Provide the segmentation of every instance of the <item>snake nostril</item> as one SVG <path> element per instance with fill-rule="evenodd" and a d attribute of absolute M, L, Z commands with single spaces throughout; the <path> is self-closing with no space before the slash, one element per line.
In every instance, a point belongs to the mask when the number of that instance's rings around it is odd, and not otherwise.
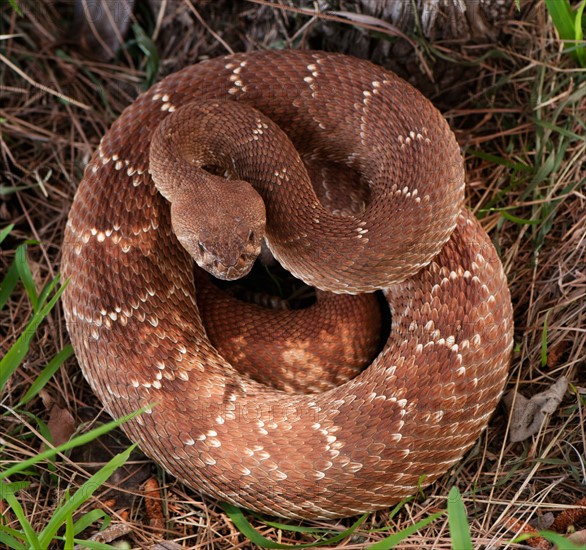
<path fill-rule="evenodd" d="M 248 240 L 249 242 L 253 242 L 255 237 L 255 234 L 253 230 L 250 230 L 248 236 Z"/>

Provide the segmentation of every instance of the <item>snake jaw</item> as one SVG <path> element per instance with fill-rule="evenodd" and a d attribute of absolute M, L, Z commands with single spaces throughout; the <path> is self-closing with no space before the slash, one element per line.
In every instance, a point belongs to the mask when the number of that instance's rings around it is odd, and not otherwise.
<path fill-rule="evenodd" d="M 198 265 L 200 267 L 218 279 L 229 281 L 241 278 L 248 274 L 260 252 L 260 246 L 248 246 L 249 243 L 244 243 L 246 247 L 242 251 L 227 255 L 225 254 L 221 256 L 206 247 L 205 243 L 197 242 L 197 253 L 188 250 Z"/>
<path fill-rule="evenodd" d="M 177 234 L 178 240 L 191 256 L 197 265 L 218 279 L 229 281 L 241 278 L 249 273 L 261 249 L 261 244 L 254 242 L 254 239 L 228 247 L 225 243 L 214 241 L 202 241 L 200 237 L 182 234 Z"/>

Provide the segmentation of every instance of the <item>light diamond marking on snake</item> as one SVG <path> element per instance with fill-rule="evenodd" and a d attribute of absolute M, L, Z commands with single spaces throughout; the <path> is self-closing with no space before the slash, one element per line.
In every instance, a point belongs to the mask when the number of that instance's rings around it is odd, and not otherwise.
<path fill-rule="evenodd" d="M 311 76 L 304 76 L 303 80 L 309 87 L 311 91 L 311 95 L 312 99 L 315 99 L 316 95 L 315 81 L 319 75 L 319 73 L 317 69 L 317 65 L 312 63 L 307 65 L 306 68 L 311 74 Z"/>

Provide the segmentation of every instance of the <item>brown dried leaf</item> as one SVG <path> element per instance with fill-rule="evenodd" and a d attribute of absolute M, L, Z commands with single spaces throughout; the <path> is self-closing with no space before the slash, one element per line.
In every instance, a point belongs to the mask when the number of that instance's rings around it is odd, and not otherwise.
<path fill-rule="evenodd" d="M 133 530 L 131 526 L 126 523 L 115 523 L 111 525 L 104 530 L 97 533 L 90 538 L 88 540 L 106 544 L 118 539 L 132 532 Z M 76 545 L 73 550 L 81 550 L 88 547 L 81 545 Z"/>
<path fill-rule="evenodd" d="M 566 377 L 562 376 L 559 380 L 543 392 L 534 395 L 531 399 L 527 399 L 522 395 L 513 391 L 509 392 L 504 398 L 504 403 L 511 412 L 511 421 L 509 437 L 511 442 L 518 442 L 529 438 L 538 432 L 542 424 L 546 414 L 551 414 L 556 411 L 568 387 L 568 381 Z"/>
<path fill-rule="evenodd" d="M 574 533 L 568 536 L 568 540 L 574 544 L 579 545 L 586 545 L 586 528 L 585 530 L 581 530 Z"/>
<path fill-rule="evenodd" d="M 326 14 L 348 20 L 355 23 L 360 26 L 377 27 L 385 31 L 390 35 L 401 37 L 413 45 L 414 45 L 414 41 L 397 27 L 377 17 L 365 14 L 346 11 L 327 11 Z"/>
<path fill-rule="evenodd" d="M 74 419 L 70 411 L 55 404 L 54 404 L 51 409 L 47 426 L 52 437 L 52 442 L 54 446 L 58 446 L 68 441 L 75 431 L 76 428 Z"/>
<path fill-rule="evenodd" d="M 562 340 L 555 345 L 550 347 L 548 350 L 547 361 L 547 366 L 549 369 L 553 369 L 559 366 L 560 363 L 563 356 L 566 352 L 569 347 L 569 342 L 566 340 Z"/>
<path fill-rule="evenodd" d="M 161 542 L 151 545 L 149 550 L 182 550 L 184 547 L 174 542 L 170 541 L 161 541 Z"/>

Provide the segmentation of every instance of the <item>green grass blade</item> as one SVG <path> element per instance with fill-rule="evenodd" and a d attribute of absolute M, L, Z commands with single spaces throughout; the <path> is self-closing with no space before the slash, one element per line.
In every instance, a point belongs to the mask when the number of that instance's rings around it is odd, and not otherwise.
<path fill-rule="evenodd" d="M 474 550 L 472 544 L 466 509 L 458 489 L 455 485 L 450 491 L 448 497 L 448 518 L 451 537 L 452 547 L 461 550 Z"/>
<path fill-rule="evenodd" d="M 17 408 L 27 403 L 40 392 L 61 366 L 73 353 L 73 348 L 69 343 L 59 352 L 51 360 L 47 365 L 39 374 L 35 380 L 31 385 L 17 406 Z"/>
<path fill-rule="evenodd" d="M 72 513 L 68 513 L 66 517 L 65 526 L 65 543 L 64 548 L 74 548 L 74 525 L 73 520 Z"/>
<path fill-rule="evenodd" d="M 13 494 L 30 486 L 30 481 L 19 481 L 17 482 L 8 482 L 4 485 L 0 485 L 0 498 L 3 498 L 4 492 L 8 491 Z"/>
<path fill-rule="evenodd" d="M 9 0 L 9 4 L 10 4 L 12 8 L 17 14 L 18 15 L 22 17 L 23 15 L 22 9 L 20 7 L 17 1 L 18 0 Z"/>
<path fill-rule="evenodd" d="M 546 6 L 559 35 L 562 40 L 573 40 L 574 36 L 574 17 L 568 0 L 545 0 Z"/>
<path fill-rule="evenodd" d="M 94 523 L 100 520 L 103 520 L 102 524 L 99 530 L 101 531 L 108 527 L 111 522 L 111 518 L 104 511 L 99 509 L 96 509 L 84 514 L 75 522 L 74 527 L 74 535 L 77 535 L 82 532 Z"/>
<path fill-rule="evenodd" d="M 15 186 L 7 187 L 3 185 L 0 185 L 0 196 L 7 196 L 18 193 L 22 191 L 33 189 L 36 186 L 32 185 L 27 185 Z M 4 120 L 0 118 L 0 121 Z"/>
<path fill-rule="evenodd" d="M 564 47 L 576 60 L 581 67 L 586 67 L 586 50 L 583 41 L 584 36 L 583 31 L 583 22 L 584 0 L 579 6 L 576 11 L 573 10 L 568 0 L 545 0 L 548 11 L 557 30 L 561 40 L 565 42 Z"/>
<path fill-rule="evenodd" d="M 514 162 L 508 159 L 482 151 L 476 150 L 472 150 L 468 152 L 471 156 L 485 160 L 494 164 L 505 166 L 505 167 L 516 170 L 520 172 L 529 173 L 532 171 L 532 167 L 520 162 Z"/>
<path fill-rule="evenodd" d="M 27 244 L 22 244 L 17 247 L 14 262 L 21 280 L 23 283 L 26 292 L 33 307 L 33 311 L 36 313 L 39 308 L 39 300 L 34 280 L 26 256 Z"/>
<path fill-rule="evenodd" d="M 533 117 L 533 122 L 538 126 L 542 128 L 548 129 L 570 139 L 580 142 L 584 141 L 585 137 L 575 133 L 571 131 L 561 127 L 549 121 L 541 120 Z"/>
<path fill-rule="evenodd" d="M 3 309 L 11 294 L 18 282 L 19 278 L 18 272 L 16 266 L 13 261 L 10 267 L 3 279 L 0 283 L 0 311 Z"/>
<path fill-rule="evenodd" d="M 11 549 L 16 550 L 28 550 L 24 543 L 19 540 L 24 538 L 22 533 L 9 528 L 1 524 L 0 525 L 0 546 Z"/>
<path fill-rule="evenodd" d="M 542 222 L 540 220 L 530 220 L 522 218 L 515 216 L 504 209 L 499 209 L 498 212 L 506 219 L 515 223 L 519 225 L 536 225 Z"/>
<path fill-rule="evenodd" d="M 266 525 L 273 528 L 285 531 L 298 533 L 311 534 L 318 536 L 325 534 L 331 533 L 332 529 L 322 528 L 317 528 L 309 526 L 299 525 L 292 525 L 275 521 L 268 520 L 260 514 L 250 511 L 250 514 Z"/>
<path fill-rule="evenodd" d="M 126 547 L 118 545 L 115 546 L 95 541 L 84 540 L 80 539 L 74 539 L 75 544 L 81 545 L 83 549 L 88 548 L 91 550 L 120 550 Z M 56 537 L 56 540 L 63 540 L 63 537 Z"/>
<path fill-rule="evenodd" d="M 156 45 L 138 24 L 133 24 L 132 27 L 135 37 L 137 45 L 146 57 L 146 71 L 147 75 L 146 82 L 146 88 L 150 87 L 155 82 L 159 69 L 160 60 Z"/>
<path fill-rule="evenodd" d="M 48 449 L 35 456 L 14 465 L 0 472 L 0 481 L 21 472 L 38 463 L 51 458 L 58 454 L 73 448 L 86 444 L 120 426 L 124 423 L 144 412 L 147 407 L 145 407 L 121 418 L 107 423 L 75 438 L 57 447 Z M 153 408 L 150 404 L 147 408 Z"/>
<path fill-rule="evenodd" d="M 0 392 L 2 391 L 8 379 L 18 368 L 29 349 L 30 343 L 38 327 L 54 306 L 65 289 L 67 284 L 63 284 L 57 291 L 48 303 L 33 315 L 31 320 L 23 332 L 0 361 Z"/>
<path fill-rule="evenodd" d="M 559 207 L 568 196 L 576 190 L 581 189 L 586 183 L 586 178 L 581 179 L 583 180 L 576 181 L 567 186 L 558 193 L 558 197 L 549 201 L 541 206 L 543 223 L 537 234 L 534 238 L 535 247 L 537 251 L 543 246 L 546 237 L 554 225 Z"/>
<path fill-rule="evenodd" d="M 290 525 L 266 520 L 261 515 L 253 514 L 269 526 L 286 531 L 293 532 L 311 534 L 317 536 L 321 536 L 332 533 L 332 529 L 319 529 L 314 527 Z M 342 532 L 335 535 L 329 539 L 312 543 L 315 546 L 333 543 L 352 535 L 354 532 L 362 523 L 366 519 L 367 515 L 362 516 L 353 524 L 347 529 Z"/>
<path fill-rule="evenodd" d="M 435 513 L 400 531 L 382 540 L 367 547 L 370 550 L 387 550 L 393 548 L 405 539 L 415 533 L 419 530 L 432 523 L 435 521 L 445 513 L 445 511 L 441 511 Z"/>
<path fill-rule="evenodd" d="M 550 542 L 556 544 L 558 550 L 586 550 L 586 545 L 582 544 L 574 544 L 561 534 L 549 531 L 539 531 L 537 534 L 533 533 L 522 534 L 517 537 L 511 542 L 515 544 L 537 536 L 544 538 Z"/>
<path fill-rule="evenodd" d="M 556 167 L 556 158 L 555 151 L 553 151 L 548 154 L 546 159 L 542 160 L 527 189 L 521 197 L 521 200 L 525 200 L 534 193 L 538 186 L 545 181 L 554 171 Z"/>
<path fill-rule="evenodd" d="M 4 228 L 0 231 L 0 244 L 3 242 L 8 235 L 13 229 L 14 228 L 14 224 L 10 224 Z"/>
<path fill-rule="evenodd" d="M 60 280 L 60 276 L 57 276 L 46 285 L 39 296 L 39 300 L 40 304 L 44 305 L 47 300 L 49 295 L 53 292 Z M 65 281 L 64 284 L 67 285 L 69 281 Z"/>
<path fill-rule="evenodd" d="M 312 548 L 325 545 L 330 545 L 340 541 L 352 534 L 365 520 L 369 516 L 366 514 L 362 516 L 351 526 L 346 530 L 330 538 L 310 543 L 295 545 L 288 545 L 275 542 L 263 536 L 249 523 L 241 509 L 226 502 L 221 502 L 220 505 L 241 533 L 245 536 L 254 544 L 262 548 L 281 549 Z M 290 526 L 283 526 L 288 529 Z"/>
<path fill-rule="evenodd" d="M 67 501 L 54 512 L 52 517 L 39 536 L 39 542 L 44 547 L 48 547 L 63 524 L 71 520 L 71 515 L 83 505 L 103 483 L 105 483 L 117 469 L 126 463 L 129 458 L 132 451 L 136 448 L 136 444 L 131 446 L 123 452 L 115 456 L 107 463 L 95 474 L 90 477 Z M 73 523 L 71 523 L 71 529 L 73 529 Z"/>
<path fill-rule="evenodd" d="M 586 44 L 584 44 L 583 19 L 583 15 L 586 5 L 586 1 L 583 0 L 576 11 L 574 24 L 575 28 L 575 32 L 576 48 L 575 54 L 579 63 L 582 68 L 586 67 Z"/>
<path fill-rule="evenodd" d="M 2 491 L 3 498 L 11 508 L 19 523 L 22 529 L 29 547 L 36 549 L 42 550 L 46 547 L 42 547 L 36 533 L 27 519 L 24 511 L 20 503 L 13 492 L 10 484 L 5 482 L 0 486 L 0 490 Z"/>
<path fill-rule="evenodd" d="M 394 507 L 389 514 L 389 520 L 392 520 L 404 506 L 406 504 L 415 498 L 413 495 L 402 500 L 397 504 Z"/>

